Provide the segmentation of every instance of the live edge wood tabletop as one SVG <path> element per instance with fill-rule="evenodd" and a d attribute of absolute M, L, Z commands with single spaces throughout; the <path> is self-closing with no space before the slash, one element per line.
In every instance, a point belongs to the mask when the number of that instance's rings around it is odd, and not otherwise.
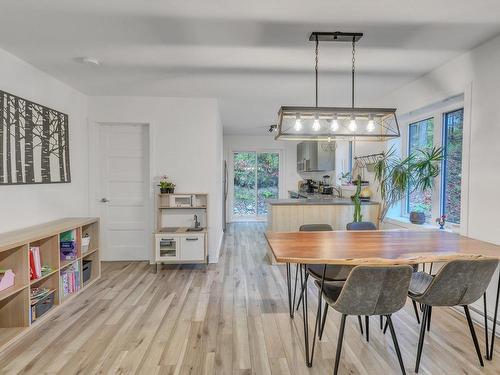
<path fill-rule="evenodd" d="M 342 231 L 320 232 L 266 232 L 265 236 L 277 262 L 285 263 L 354 265 L 365 264 L 412 264 L 434 262 L 443 262 L 455 259 L 471 259 L 483 257 L 492 257 L 500 259 L 500 245 L 477 240 L 444 231 L 376 230 L 378 231 Z"/>

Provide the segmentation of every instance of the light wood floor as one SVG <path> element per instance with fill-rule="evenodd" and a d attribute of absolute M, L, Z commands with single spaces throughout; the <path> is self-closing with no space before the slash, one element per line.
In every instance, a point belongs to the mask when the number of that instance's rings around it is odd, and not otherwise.
<path fill-rule="evenodd" d="M 242 223 L 229 226 L 220 260 L 217 265 L 189 267 L 165 267 L 158 275 L 147 263 L 104 263 L 102 279 L 63 308 L 47 322 L 32 331 L 8 351 L 0 354 L 0 373 L 5 374 L 25 373 L 34 374 L 134 374 L 328 374 L 332 372 L 340 315 L 330 311 L 323 341 L 318 346 L 313 368 L 308 369 L 304 363 L 300 314 L 293 322 L 288 316 L 284 266 L 270 266 L 265 258 L 266 244 L 263 235 L 264 225 L 256 223 Z M 434 309 L 432 330 L 426 339 L 420 374 L 500 374 L 500 352 L 496 350 L 494 362 L 487 362 L 484 370 L 479 367 L 464 317 L 450 309 Z M 390 335 L 384 336 L 378 327 L 378 316 L 371 319 L 371 338 L 369 344 L 360 336 L 355 317 L 348 320 L 345 343 L 341 361 L 340 374 L 400 374 Z M 412 309 L 410 304 L 393 317 L 408 373 L 412 375 L 419 332 Z M 310 315 L 315 313 L 314 288 L 311 284 Z M 481 347 L 484 351 L 484 331 L 477 327 Z"/>

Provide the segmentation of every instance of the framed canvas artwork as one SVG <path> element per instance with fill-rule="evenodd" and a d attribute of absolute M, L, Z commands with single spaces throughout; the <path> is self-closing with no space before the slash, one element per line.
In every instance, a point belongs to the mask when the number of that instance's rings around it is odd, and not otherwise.
<path fill-rule="evenodd" d="M 71 182 L 69 148 L 68 115 L 55 110 L 0 90 L 0 185 L 62 183 Z"/>

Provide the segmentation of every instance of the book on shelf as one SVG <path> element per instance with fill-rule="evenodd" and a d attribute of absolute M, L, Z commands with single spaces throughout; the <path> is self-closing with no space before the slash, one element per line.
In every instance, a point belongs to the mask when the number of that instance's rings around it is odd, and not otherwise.
<path fill-rule="evenodd" d="M 70 230 L 60 234 L 60 259 L 64 261 L 70 260 L 74 260 L 78 257 L 78 253 L 76 237 L 76 230 Z"/>
<path fill-rule="evenodd" d="M 72 265 L 62 271 L 61 272 L 61 289 L 63 297 L 65 297 L 76 292 L 80 289 L 80 272 L 79 267 L 75 265 Z"/>
<path fill-rule="evenodd" d="M 40 248 L 38 247 L 31 247 L 30 250 L 29 255 L 30 259 L 30 279 L 33 280 L 40 278 L 42 275 L 42 268 L 40 254 Z"/>

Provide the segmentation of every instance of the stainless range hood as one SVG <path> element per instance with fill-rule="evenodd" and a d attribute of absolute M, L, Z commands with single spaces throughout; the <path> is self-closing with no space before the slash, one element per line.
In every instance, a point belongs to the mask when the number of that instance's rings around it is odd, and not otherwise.
<path fill-rule="evenodd" d="M 297 144 L 297 172 L 318 172 L 335 170 L 335 150 L 336 146 L 335 142 L 306 141 Z"/>

